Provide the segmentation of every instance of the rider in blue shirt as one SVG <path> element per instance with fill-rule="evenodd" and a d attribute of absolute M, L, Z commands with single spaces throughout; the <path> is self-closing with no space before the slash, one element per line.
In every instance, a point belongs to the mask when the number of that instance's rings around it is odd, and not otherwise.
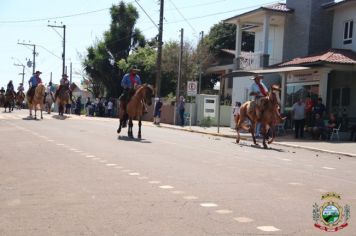
<path fill-rule="evenodd" d="M 128 103 L 133 95 L 134 95 L 136 86 L 140 85 L 142 84 L 140 76 L 136 73 L 140 71 L 136 66 L 132 66 L 130 70 L 130 73 L 125 74 L 121 82 L 121 86 L 123 89 L 123 91 L 119 99 L 122 104 L 123 104 L 124 114 L 124 118 L 123 127 L 126 127 L 127 123 L 128 116 L 126 112 L 126 108 Z"/>
<path fill-rule="evenodd" d="M 35 90 L 38 84 L 43 82 L 42 81 L 40 77 L 39 77 L 42 72 L 38 71 L 36 71 L 33 75 L 28 82 L 29 82 L 30 89 L 29 89 L 27 94 L 29 97 L 33 97 L 35 93 Z"/>

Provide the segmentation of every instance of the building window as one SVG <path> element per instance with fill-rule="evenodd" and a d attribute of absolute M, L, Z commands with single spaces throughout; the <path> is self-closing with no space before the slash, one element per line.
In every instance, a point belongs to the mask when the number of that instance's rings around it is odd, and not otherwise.
<path fill-rule="evenodd" d="M 353 20 L 349 20 L 344 23 L 344 36 L 343 38 L 344 44 L 350 44 L 352 43 L 353 31 Z"/>
<path fill-rule="evenodd" d="M 332 90 L 332 106 L 336 107 L 343 106 L 349 106 L 350 104 L 350 88 L 336 88 Z"/>

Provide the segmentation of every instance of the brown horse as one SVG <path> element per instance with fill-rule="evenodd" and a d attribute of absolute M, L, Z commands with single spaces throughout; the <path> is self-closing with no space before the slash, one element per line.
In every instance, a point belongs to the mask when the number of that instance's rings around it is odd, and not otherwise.
<path fill-rule="evenodd" d="M 138 121 L 139 130 L 138 133 L 138 138 L 141 139 L 141 128 L 142 122 L 141 122 L 145 109 L 146 105 L 151 105 L 152 103 L 152 98 L 154 94 L 154 91 L 152 86 L 147 84 L 143 84 L 145 85 L 140 86 L 136 89 L 135 93 L 132 97 L 127 105 L 127 114 L 129 119 L 128 136 L 128 137 L 133 138 L 133 135 L 132 130 L 133 124 L 132 120 L 136 118 Z M 124 120 L 124 109 L 123 104 L 120 103 L 120 123 L 117 132 L 120 133 Z"/>
<path fill-rule="evenodd" d="M 38 106 L 41 112 L 41 119 L 43 119 L 42 110 L 43 112 L 43 104 L 45 92 L 45 86 L 41 83 L 37 85 L 34 96 L 32 98 L 28 96 L 28 103 L 30 115 L 31 118 L 32 116 L 32 111 L 34 108 L 35 112 L 35 117 L 33 118 L 37 119 L 37 115 L 36 117 Z"/>
<path fill-rule="evenodd" d="M 257 145 L 255 134 L 255 130 L 257 122 L 261 123 L 261 131 L 263 138 L 263 144 L 264 148 L 267 148 L 266 140 L 268 140 L 268 144 L 272 143 L 275 137 L 273 129 L 276 123 L 276 121 L 281 122 L 281 121 L 277 113 L 277 107 L 280 103 L 279 93 L 280 91 L 279 87 L 275 85 L 271 86 L 271 90 L 266 97 L 261 98 L 261 115 L 259 120 L 257 117 L 255 107 L 257 102 L 253 101 L 248 101 L 241 105 L 240 112 L 240 116 L 236 120 L 236 127 L 237 135 L 236 142 L 239 143 L 240 139 L 240 129 L 243 129 L 251 133 L 254 144 Z M 246 127 L 246 118 L 250 121 L 251 125 Z M 269 140 L 270 130 L 272 132 Z"/>
<path fill-rule="evenodd" d="M 25 96 L 24 92 L 20 91 L 16 94 L 16 101 L 17 109 L 22 109 L 23 107 L 23 102 L 25 98 Z"/>
<path fill-rule="evenodd" d="M 58 105 L 58 111 L 60 116 L 63 116 L 64 112 L 64 110 L 67 104 L 69 104 L 70 100 L 70 93 L 69 89 L 63 88 L 58 91 L 58 97 L 57 95 L 56 101 Z"/>
<path fill-rule="evenodd" d="M 13 111 L 13 110 L 15 103 L 15 99 L 16 95 L 15 92 L 11 91 L 7 91 L 5 94 L 5 100 L 4 105 L 5 111 L 6 113 L 6 109 L 9 108 L 9 112 Z"/>

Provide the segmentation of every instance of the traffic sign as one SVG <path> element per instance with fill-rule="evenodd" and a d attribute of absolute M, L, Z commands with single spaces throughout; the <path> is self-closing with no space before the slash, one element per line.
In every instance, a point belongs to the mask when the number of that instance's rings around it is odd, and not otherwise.
<path fill-rule="evenodd" d="M 190 96 L 196 96 L 197 94 L 197 81 L 188 81 L 187 84 L 187 95 Z"/>

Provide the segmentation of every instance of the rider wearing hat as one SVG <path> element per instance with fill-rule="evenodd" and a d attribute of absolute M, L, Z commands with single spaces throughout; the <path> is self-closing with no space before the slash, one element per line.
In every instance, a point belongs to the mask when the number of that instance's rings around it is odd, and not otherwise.
<path fill-rule="evenodd" d="M 136 85 L 137 86 L 142 84 L 140 76 L 136 73 L 140 71 L 136 66 L 132 66 L 130 70 L 130 73 L 125 74 L 121 82 L 121 86 L 123 89 L 123 91 L 119 99 L 123 103 L 124 113 L 124 120 L 123 127 L 127 126 L 126 125 L 127 118 L 126 108 L 128 103 L 135 92 Z"/>
<path fill-rule="evenodd" d="M 23 83 L 20 83 L 17 89 L 18 93 L 22 92 L 23 93 L 24 92 L 24 88 Z"/>
<path fill-rule="evenodd" d="M 251 85 L 250 92 L 249 96 L 254 96 L 254 100 L 256 104 L 255 109 L 257 118 L 260 119 L 263 112 L 263 107 L 262 102 L 263 104 L 263 100 L 268 94 L 268 90 L 264 83 L 262 81 L 263 77 L 264 79 L 263 75 L 259 74 L 258 74 L 251 78 L 255 82 Z M 280 120 L 281 123 L 285 118 L 282 118 L 278 110 L 278 107 L 276 107 L 276 112 L 277 116 Z"/>
<path fill-rule="evenodd" d="M 56 89 L 55 98 L 56 99 L 59 93 L 62 89 L 69 90 L 70 96 L 71 101 L 72 99 L 72 95 L 69 85 L 70 85 L 70 81 L 68 80 L 68 76 L 67 74 L 63 74 L 61 80 L 60 79 L 60 84 L 57 90 Z"/>
<path fill-rule="evenodd" d="M 33 97 L 35 92 L 35 89 L 39 83 L 42 83 L 42 81 L 40 77 L 39 77 L 42 72 L 38 71 L 36 71 L 35 74 L 34 73 L 28 82 L 30 87 L 27 94 L 29 97 Z"/>
<path fill-rule="evenodd" d="M 0 94 L 4 94 L 5 92 L 5 91 L 4 87 L 1 87 L 0 92 Z"/>

